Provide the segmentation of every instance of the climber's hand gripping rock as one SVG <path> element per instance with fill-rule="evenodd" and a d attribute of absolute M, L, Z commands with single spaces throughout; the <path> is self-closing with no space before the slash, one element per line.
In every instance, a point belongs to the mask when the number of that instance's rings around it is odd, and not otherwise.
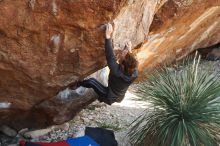
<path fill-rule="evenodd" d="M 110 39 L 113 31 L 113 28 L 111 24 L 109 23 L 107 23 L 106 26 L 106 30 L 105 35 L 106 39 Z"/>

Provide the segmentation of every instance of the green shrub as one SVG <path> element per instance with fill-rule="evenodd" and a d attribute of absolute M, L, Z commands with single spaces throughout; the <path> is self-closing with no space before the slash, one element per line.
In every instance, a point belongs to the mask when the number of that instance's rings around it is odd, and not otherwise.
<path fill-rule="evenodd" d="M 220 80 L 213 74 L 207 73 L 209 71 L 198 69 L 199 62 L 197 64 L 195 59 L 193 65 L 189 65 L 178 71 L 165 68 L 154 73 L 151 78 L 139 85 L 136 92 L 139 97 L 151 103 L 151 106 L 138 118 L 132 123 L 132 127 L 128 135 L 133 145 L 148 146 L 217 146 L 217 140 L 220 133 L 220 84 Z"/>

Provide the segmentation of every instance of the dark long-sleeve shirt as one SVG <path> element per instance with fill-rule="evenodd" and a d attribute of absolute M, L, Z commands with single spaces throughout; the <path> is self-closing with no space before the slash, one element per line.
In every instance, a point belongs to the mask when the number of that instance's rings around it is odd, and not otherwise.
<path fill-rule="evenodd" d="M 122 101 L 126 92 L 128 88 L 131 84 L 137 77 L 138 73 L 136 69 L 131 76 L 128 76 L 124 74 L 122 69 L 118 63 L 117 64 L 116 59 L 113 52 L 112 43 L 111 39 L 106 39 L 105 42 L 105 53 L 108 66 L 110 70 L 109 78 L 108 83 L 108 87 L 109 89 L 108 94 L 108 98 L 116 101 L 111 101 L 113 102 L 118 102 Z"/>

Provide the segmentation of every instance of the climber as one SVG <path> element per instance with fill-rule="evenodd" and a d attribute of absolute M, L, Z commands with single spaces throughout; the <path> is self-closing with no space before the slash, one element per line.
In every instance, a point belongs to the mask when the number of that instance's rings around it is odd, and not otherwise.
<path fill-rule="evenodd" d="M 110 105 L 115 102 L 121 102 L 123 99 L 128 88 L 137 77 L 138 73 L 137 68 L 138 63 L 131 51 L 131 43 L 126 43 L 124 53 L 120 56 L 119 63 L 116 62 L 116 59 L 113 53 L 113 51 L 111 37 L 113 30 L 113 29 L 112 25 L 108 23 L 105 28 L 105 52 L 108 68 L 109 66 L 110 71 L 108 83 L 108 87 L 106 87 L 96 80 L 96 79 L 92 78 L 85 80 L 82 81 L 77 83 L 77 87 L 78 87 L 81 86 L 88 88 L 93 88 L 95 92 L 99 95 L 98 100 L 105 103 Z M 69 88 L 75 89 L 76 87 L 72 86 Z"/>

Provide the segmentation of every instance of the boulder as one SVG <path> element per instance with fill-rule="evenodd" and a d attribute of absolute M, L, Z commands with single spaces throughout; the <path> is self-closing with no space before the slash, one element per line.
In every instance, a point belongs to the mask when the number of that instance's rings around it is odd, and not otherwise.
<path fill-rule="evenodd" d="M 169 0 L 155 13 L 153 22 L 150 27 L 149 33 L 145 41 L 138 47 L 137 54 L 140 65 L 139 68 L 140 72 L 146 74 L 162 64 L 166 63 L 167 64 L 174 63 L 179 60 L 182 59 L 192 52 L 199 48 L 204 48 L 218 44 L 220 41 L 220 1 L 212 0 L 203 0 L 202 2 L 197 0 Z"/>
<path fill-rule="evenodd" d="M 114 24 L 113 42 L 115 48 L 123 48 L 126 41 L 131 40 L 139 62 L 140 78 L 157 66 L 163 63 L 171 63 L 186 56 L 191 52 L 198 48 L 207 47 L 216 44 L 220 42 L 220 1 L 216 0 L 205 0 L 201 1 L 191 0 L 101 0 L 25 0 L 18 0 L 14 1 L 4 0 L 0 0 L 0 7 L 0 95 L 0 125 L 7 125 L 15 129 L 30 128 L 34 129 L 43 128 L 56 124 L 61 124 L 71 119 L 83 108 L 95 100 L 96 94 L 91 90 L 81 88 L 76 91 L 72 91 L 68 89 L 60 92 L 62 88 L 70 83 L 84 78 L 106 66 L 104 51 L 104 35 L 102 27 L 105 23 L 110 22 Z M 103 70 L 93 75 L 102 80 Z"/>
<path fill-rule="evenodd" d="M 216 47 L 210 51 L 209 52 L 207 55 L 206 59 L 212 61 L 220 60 L 220 44 L 215 45 Z"/>

